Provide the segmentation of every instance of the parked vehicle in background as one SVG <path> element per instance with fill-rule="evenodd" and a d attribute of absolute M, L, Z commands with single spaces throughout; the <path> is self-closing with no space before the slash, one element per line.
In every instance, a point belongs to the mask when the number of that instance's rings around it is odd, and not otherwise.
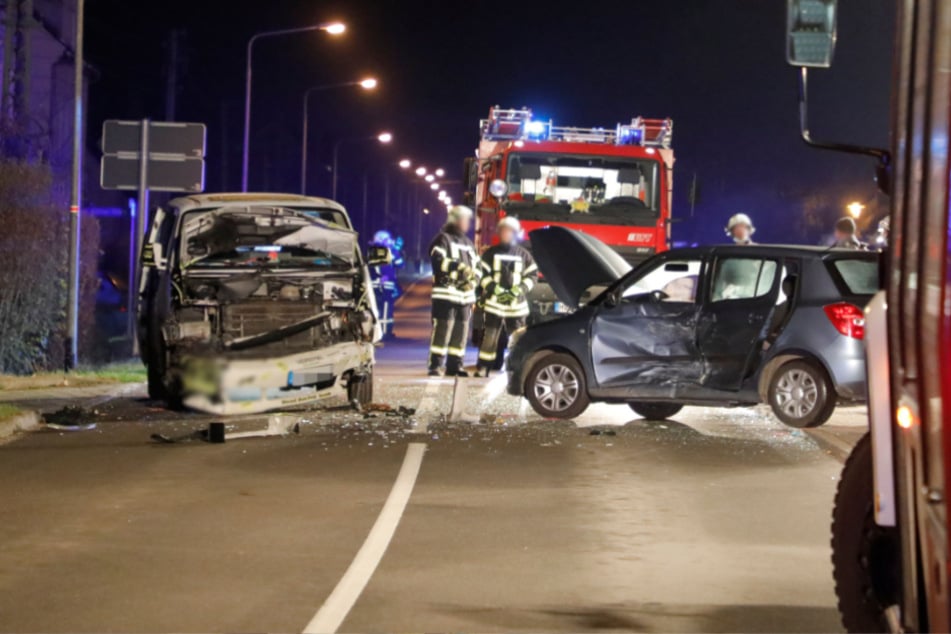
<path fill-rule="evenodd" d="M 768 402 L 779 420 L 794 427 L 816 427 L 829 419 L 838 401 L 860 401 L 866 399 L 863 310 L 877 287 L 879 263 L 875 253 L 823 248 L 761 245 L 704 247 L 672 250 L 653 257 L 633 270 L 606 245 L 588 235 L 558 226 L 534 231 L 531 238 L 538 266 L 561 301 L 575 308 L 591 287 L 608 284 L 608 288 L 571 315 L 531 326 L 514 336 L 507 367 L 509 393 L 525 396 L 539 415 L 555 418 L 575 418 L 593 401 L 625 403 L 645 418 L 665 418 L 675 415 L 684 405 L 731 406 Z"/>
<path fill-rule="evenodd" d="M 368 271 L 345 208 L 328 199 L 276 194 L 212 194 L 178 198 L 157 212 L 142 254 L 138 332 L 142 357 L 148 369 L 149 395 L 177 407 L 182 405 L 214 413 L 254 412 L 315 402 L 338 394 L 365 403 L 372 399 L 373 344 L 381 338 Z"/>
<path fill-rule="evenodd" d="M 672 120 L 635 118 L 628 124 L 592 128 L 557 126 L 551 121 L 534 118 L 530 109 L 506 109 L 491 107 L 488 118 L 480 121 L 480 141 L 475 157 L 466 160 L 465 175 L 466 203 L 476 210 L 475 243 L 480 252 L 495 243 L 497 223 L 508 214 L 517 217 L 526 234 L 534 229 L 555 225 L 577 229 L 601 239 L 632 265 L 669 248 L 673 159 Z M 529 322 L 540 321 L 568 311 L 542 279 L 529 296 L 532 309 Z"/>

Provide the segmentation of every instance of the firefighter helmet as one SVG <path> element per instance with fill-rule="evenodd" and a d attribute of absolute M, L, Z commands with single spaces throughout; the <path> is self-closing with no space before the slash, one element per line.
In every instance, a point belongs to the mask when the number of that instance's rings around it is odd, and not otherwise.
<path fill-rule="evenodd" d="M 386 230 L 379 230 L 374 234 L 373 238 L 372 243 L 378 245 L 390 246 L 393 244 L 393 240 L 392 236 L 390 232 Z"/>
<path fill-rule="evenodd" d="M 732 232 L 735 227 L 739 225 L 746 225 L 749 229 L 749 233 L 751 236 L 755 232 L 755 228 L 749 216 L 744 213 L 737 213 L 730 217 L 727 225 L 725 229 L 725 232 L 728 237 L 732 237 Z"/>
<path fill-rule="evenodd" d="M 512 216 L 505 216 L 498 222 L 497 227 L 497 231 L 501 231 L 503 228 L 507 227 L 513 230 L 516 235 L 519 235 L 521 232 L 521 227 L 518 219 Z"/>
<path fill-rule="evenodd" d="M 449 220 L 454 222 L 463 218 L 470 219 L 473 217 L 473 211 L 468 207 L 461 205 L 455 205 L 449 208 L 448 213 Z"/>

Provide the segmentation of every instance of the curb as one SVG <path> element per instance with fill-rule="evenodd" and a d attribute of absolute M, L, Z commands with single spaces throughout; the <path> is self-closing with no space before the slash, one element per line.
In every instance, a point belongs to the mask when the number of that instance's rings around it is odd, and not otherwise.
<path fill-rule="evenodd" d="M 19 432 L 34 431 L 40 427 L 40 414 L 35 411 L 25 411 L 6 420 L 0 421 L 0 439 L 5 439 Z"/>

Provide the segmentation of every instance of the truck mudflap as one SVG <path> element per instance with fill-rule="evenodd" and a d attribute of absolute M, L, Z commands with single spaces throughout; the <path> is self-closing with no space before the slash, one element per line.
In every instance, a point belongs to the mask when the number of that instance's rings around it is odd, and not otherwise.
<path fill-rule="evenodd" d="M 865 333 L 868 405 L 874 473 L 875 521 L 879 526 L 892 527 L 896 525 L 896 501 L 894 477 L 892 408 L 889 379 L 890 375 L 887 329 L 887 308 L 885 292 L 879 291 L 865 309 Z"/>
<path fill-rule="evenodd" d="M 195 410 L 219 415 L 250 414 L 317 403 L 335 397 L 346 397 L 346 377 L 349 373 L 366 374 L 370 372 L 374 363 L 374 346 L 370 343 L 344 342 L 327 348 L 280 357 L 257 359 L 211 359 L 196 357 L 185 360 L 182 370 L 183 387 L 185 392 L 184 405 Z"/>

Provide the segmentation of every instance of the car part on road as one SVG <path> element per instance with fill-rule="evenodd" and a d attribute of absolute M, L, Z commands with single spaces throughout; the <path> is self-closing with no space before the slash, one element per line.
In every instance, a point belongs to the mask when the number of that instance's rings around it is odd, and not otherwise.
<path fill-rule="evenodd" d="M 777 370 L 771 380 L 768 391 L 768 399 L 774 413 L 782 422 L 792 427 L 805 428 L 820 426 L 830 418 L 836 406 L 836 392 L 827 375 L 816 363 L 804 360 L 794 360 L 786 363 Z"/>
<path fill-rule="evenodd" d="M 628 405 L 632 411 L 647 420 L 665 420 L 677 414 L 684 406 L 677 403 L 645 402 L 630 402 Z"/>
<path fill-rule="evenodd" d="M 367 374 L 354 374 L 348 379 L 347 386 L 347 398 L 352 404 L 355 400 L 361 406 L 367 405 L 373 402 L 373 377 L 372 372 Z"/>
<path fill-rule="evenodd" d="M 525 394 L 536 413 L 549 418 L 569 419 L 581 415 L 590 404 L 584 373 L 580 365 L 573 356 L 563 353 L 552 353 L 541 358 L 530 371 L 526 383 Z"/>
<path fill-rule="evenodd" d="M 894 528 L 881 527 L 875 523 L 871 441 L 870 435 L 866 433 L 854 448 L 845 465 L 837 488 L 831 526 L 833 575 L 839 610 L 844 627 L 850 632 L 888 632 L 885 609 L 898 603 L 900 591 L 900 563 L 899 542 Z"/>

